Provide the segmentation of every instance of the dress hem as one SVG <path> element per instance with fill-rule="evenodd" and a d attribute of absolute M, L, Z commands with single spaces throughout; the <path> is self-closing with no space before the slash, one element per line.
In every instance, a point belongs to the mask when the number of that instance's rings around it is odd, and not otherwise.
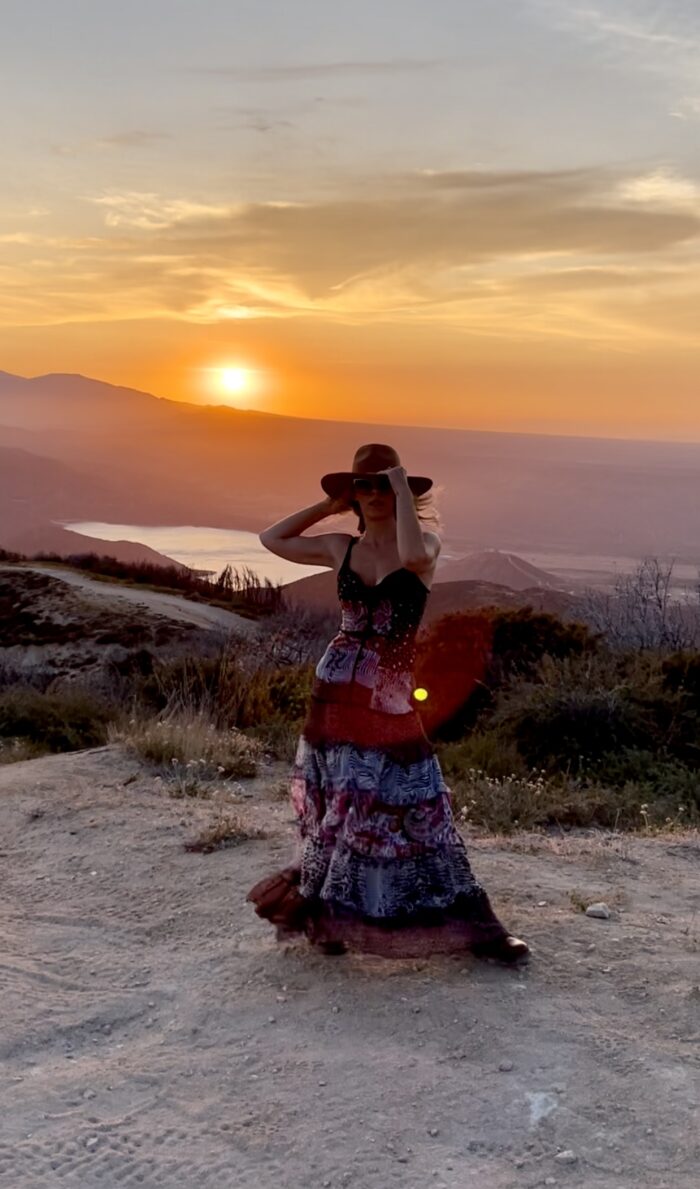
<path fill-rule="evenodd" d="M 485 943 L 500 942 L 509 935 L 496 916 L 483 889 L 471 895 L 461 893 L 451 905 L 443 909 L 421 909 L 411 914 L 388 918 L 368 918 L 336 902 L 305 897 L 299 892 L 300 868 L 289 867 L 274 875 L 263 879 L 250 890 L 247 899 L 254 904 L 257 915 L 277 926 L 277 939 L 283 941 L 300 935 L 306 937 L 313 945 L 342 944 L 350 950 L 395 958 L 427 957 L 433 954 L 453 954 L 477 949 Z"/>

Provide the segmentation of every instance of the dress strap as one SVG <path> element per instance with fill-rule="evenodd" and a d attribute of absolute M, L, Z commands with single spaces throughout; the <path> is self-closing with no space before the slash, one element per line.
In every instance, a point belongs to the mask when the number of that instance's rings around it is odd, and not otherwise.
<path fill-rule="evenodd" d="M 347 566 L 351 550 L 353 546 L 360 537 L 353 536 L 348 543 L 347 549 L 340 567 L 338 572 L 340 573 Z"/>

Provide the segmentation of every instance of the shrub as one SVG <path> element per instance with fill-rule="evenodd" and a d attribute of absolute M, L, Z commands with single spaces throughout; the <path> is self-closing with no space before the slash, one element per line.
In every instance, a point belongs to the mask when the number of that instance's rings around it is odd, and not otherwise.
<path fill-rule="evenodd" d="M 266 732 L 273 735 L 288 728 L 298 729 L 305 714 L 313 679 L 313 666 L 303 664 L 281 667 L 267 664 L 264 657 L 251 656 L 245 645 L 234 644 L 226 646 L 218 656 L 211 658 L 182 658 L 174 661 L 154 663 L 153 672 L 139 685 L 139 697 L 149 706 L 164 713 L 200 713 L 207 716 L 220 728 L 235 727 L 241 730 L 254 730 L 263 737 Z"/>
<path fill-rule="evenodd" d="M 679 772 L 675 789 L 666 783 L 653 787 L 653 796 L 649 792 L 649 786 L 629 781 L 617 788 L 591 779 L 569 778 L 560 774 L 550 778 L 542 771 L 535 771 L 525 776 L 513 774 L 496 779 L 477 769 L 470 769 L 450 784 L 457 824 L 477 826 L 498 833 L 509 833 L 515 830 L 598 826 L 609 829 L 640 829 L 697 826 L 700 822 L 700 809 L 696 783 L 695 792 Z"/>
<path fill-rule="evenodd" d="M 63 752 L 100 745 L 107 740 L 108 725 L 116 713 L 115 709 L 104 704 L 82 691 L 68 691 L 60 693 L 42 692 L 29 686 L 2 691 L 0 695 L 0 736 L 30 740 L 50 752 Z"/>
<path fill-rule="evenodd" d="M 593 653 L 598 649 L 598 639 L 584 625 L 564 622 L 554 615 L 526 608 L 507 610 L 492 608 L 444 616 L 419 639 L 415 669 L 417 684 L 428 691 L 428 698 L 419 709 L 426 731 L 444 740 L 457 740 L 496 704 L 498 692 L 514 680 L 534 676 L 542 659 L 547 656 L 559 659 Z"/>

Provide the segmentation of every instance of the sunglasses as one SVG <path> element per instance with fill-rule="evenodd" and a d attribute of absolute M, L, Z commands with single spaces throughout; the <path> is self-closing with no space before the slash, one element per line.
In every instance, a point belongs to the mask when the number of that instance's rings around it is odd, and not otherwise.
<path fill-rule="evenodd" d="M 352 479 L 353 492 L 367 494 L 373 491 L 377 491 L 383 493 L 388 493 L 392 490 L 389 478 L 385 475 L 367 477 L 357 477 Z"/>

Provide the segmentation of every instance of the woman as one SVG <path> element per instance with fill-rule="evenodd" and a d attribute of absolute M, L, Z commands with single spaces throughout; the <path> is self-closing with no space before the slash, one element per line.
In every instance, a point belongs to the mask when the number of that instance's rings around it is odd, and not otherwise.
<path fill-rule="evenodd" d="M 392 447 L 372 443 L 357 449 L 351 472 L 328 473 L 320 481 L 327 498 L 280 521 L 259 535 L 270 551 L 291 561 L 337 568 L 337 587 L 343 621 L 318 663 L 307 716 L 298 743 L 291 781 L 291 795 L 300 834 L 299 858 L 293 865 L 257 883 L 248 894 L 258 914 L 276 925 L 278 939 L 301 933 L 327 953 L 342 953 L 351 948 L 398 958 L 464 950 L 510 963 L 528 956 L 527 943 L 510 935 L 494 914 L 485 891 L 472 874 L 465 846 L 454 825 L 449 794 L 435 751 L 423 728 L 414 700 L 415 639 L 425 608 L 440 548 L 440 537 L 420 526 L 420 498 L 433 485 L 430 478 L 408 475 Z M 359 515 L 360 537 L 338 532 L 304 537 L 303 531 L 326 516 L 353 510 Z"/>

